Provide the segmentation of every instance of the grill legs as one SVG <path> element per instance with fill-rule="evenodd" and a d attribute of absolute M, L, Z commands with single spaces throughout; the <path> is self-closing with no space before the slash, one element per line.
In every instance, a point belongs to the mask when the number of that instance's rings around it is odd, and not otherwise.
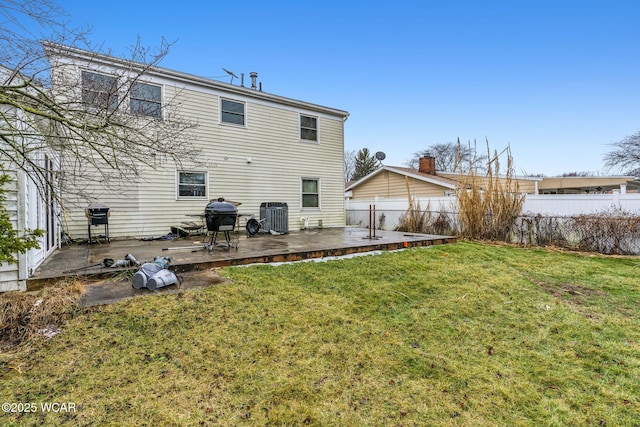
<path fill-rule="evenodd" d="M 231 237 L 231 231 L 221 231 L 224 233 L 225 243 L 220 243 L 220 246 L 225 245 L 226 250 L 230 250 L 233 245 L 235 248 L 237 251 L 239 246 L 239 241 L 236 239 L 235 246 L 232 242 Z M 207 250 L 211 251 L 216 248 L 217 244 L 218 231 L 213 231 L 208 244 L 209 245 L 205 245 Z"/>

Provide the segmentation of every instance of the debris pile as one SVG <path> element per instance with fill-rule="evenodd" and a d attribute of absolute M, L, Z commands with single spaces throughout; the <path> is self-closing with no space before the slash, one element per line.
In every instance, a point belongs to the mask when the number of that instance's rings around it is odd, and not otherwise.
<path fill-rule="evenodd" d="M 178 283 L 181 284 L 181 280 L 173 271 L 169 270 L 171 259 L 171 257 L 165 257 L 157 256 L 153 259 L 155 261 L 142 264 L 139 270 L 134 275 L 132 281 L 133 287 L 137 289 L 146 288 L 152 290 Z"/>

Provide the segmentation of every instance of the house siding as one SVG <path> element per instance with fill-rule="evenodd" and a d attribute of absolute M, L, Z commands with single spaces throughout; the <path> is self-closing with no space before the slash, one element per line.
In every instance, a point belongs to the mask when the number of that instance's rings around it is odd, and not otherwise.
<path fill-rule="evenodd" d="M 446 187 L 402 175 L 391 171 L 385 170 L 358 185 L 352 189 L 352 200 L 361 200 L 377 198 L 395 198 L 407 196 L 407 182 L 408 182 L 411 195 L 417 197 L 440 197 L 445 195 L 445 191 L 450 190 Z"/>
<path fill-rule="evenodd" d="M 10 218 L 11 224 L 14 229 L 18 229 L 18 216 L 19 214 L 17 174 L 14 170 L 8 170 L 9 164 L 2 161 L 5 173 L 10 176 L 11 180 L 5 187 L 6 192 L 4 205 Z M 0 265 L 0 292 L 2 292 L 20 289 L 19 274 L 19 263 L 14 263 L 10 264 L 3 261 Z"/>
<path fill-rule="evenodd" d="M 44 209 L 41 209 L 41 200 L 35 184 L 24 171 L 20 170 L 15 163 L 11 162 L 8 157 L 0 156 L 0 167 L 3 173 L 7 174 L 11 180 L 5 185 L 5 200 L 3 204 L 7 211 L 12 227 L 20 233 L 27 229 L 45 228 Z M 0 263 L 0 292 L 26 290 L 26 280 L 33 270 L 38 267 L 49 253 L 45 249 L 46 237 L 38 239 L 40 248 L 30 250 L 22 254 L 15 254 L 17 262 L 12 264 L 5 262 Z M 9 126 L 22 127 L 24 123 L 25 117 L 23 112 L 5 107 L 1 107 L 4 120 Z M 41 151 L 33 152 L 33 160 L 41 159 Z M 0 67 L 0 77 L 7 71 Z M 57 233 L 53 237 L 56 244 Z"/>
<path fill-rule="evenodd" d="M 110 207 L 109 229 L 111 238 L 163 235 L 169 232 L 170 226 L 197 219 L 185 216 L 203 213 L 208 200 L 220 197 L 241 203 L 239 213 L 258 216 L 261 202 L 287 202 L 289 210 L 289 230 L 301 229 L 300 216 L 311 216 L 310 224 L 317 226 L 321 220 L 324 227 L 344 226 L 343 169 L 344 137 L 343 118 L 322 112 L 283 105 L 248 94 L 231 94 L 193 84 L 180 86 L 163 80 L 166 98 L 180 106 L 180 115 L 198 122 L 194 144 L 203 151 L 197 162 L 178 165 L 158 159 L 157 169 L 146 169 L 137 183 L 131 182 L 129 188 L 120 193 L 109 193 L 96 184 L 92 184 L 95 198 Z M 201 199 L 176 199 L 176 170 L 208 172 L 208 196 Z M 304 176 L 320 179 L 321 209 L 310 210 L 301 208 L 301 181 Z M 245 102 L 245 127 L 220 122 L 220 98 Z M 69 226 L 68 232 L 75 238 L 87 237 L 87 221 L 82 203 L 76 200 L 68 210 Z M 301 142 L 299 131 L 301 113 L 318 117 L 318 143 Z M 102 226 L 96 226 L 92 233 L 102 234 Z"/>

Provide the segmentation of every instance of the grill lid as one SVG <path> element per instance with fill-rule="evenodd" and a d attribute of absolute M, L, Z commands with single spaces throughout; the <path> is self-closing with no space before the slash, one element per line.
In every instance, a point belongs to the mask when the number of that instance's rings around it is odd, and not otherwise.
<path fill-rule="evenodd" d="M 87 218 L 98 217 L 106 217 L 110 216 L 110 208 L 106 205 L 102 203 L 95 203 L 85 208 L 85 215 Z"/>
<path fill-rule="evenodd" d="M 237 214 L 237 208 L 234 204 L 218 199 L 218 201 L 211 202 L 207 205 L 205 209 L 205 213 L 218 214 Z"/>

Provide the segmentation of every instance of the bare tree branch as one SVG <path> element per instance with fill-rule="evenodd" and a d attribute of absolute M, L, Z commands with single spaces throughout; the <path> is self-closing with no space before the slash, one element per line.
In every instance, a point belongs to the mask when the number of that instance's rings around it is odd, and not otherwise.
<path fill-rule="evenodd" d="M 63 186 L 66 194 L 86 200 L 91 198 L 87 182 L 101 182 L 103 187 L 121 192 L 142 178 L 145 170 L 154 169 L 168 162 L 178 165 L 197 159 L 198 152 L 193 145 L 196 123 L 180 113 L 180 88 L 166 88 L 158 114 L 140 114 L 131 107 L 132 92 L 157 72 L 159 63 L 168 53 L 171 44 L 164 39 L 156 49 L 144 48 L 139 39 L 131 48 L 127 58 L 113 58 L 97 50 L 88 49 L 84 31 L 66 28 L 63 14 L 55 4 L 47 0 L 32 0 L 24 2 L 5 0 L 0 6 L 0 63 L 6 66 L 0 68 L 0 155 L 28 174 L 42 193 L 57 195 Z M 104 72 L 106 80 L 115 83 L 104 92 L 85 93 L 81 76 L 60 58 L 79 58 L 98 73 Z M 53 174 L 50 165 L 43 161 L 43 155 L 59 159 L 60 172 Z M 41 43 L 41 37 L 51 41 Z"/>
<path fill-rule="evenodd" d="M 355 166 L 356 152 L 355 150 L 349 150 L 344 152 L 344 182 L 346 183 L 350 181 L 353 175 L 355 170 Z"/>
<path fill-rule="evenodd" d="M 463 172 L 469 172 L 470 167 L 481 173 L 486 170 L 487 156 L 477 154 L 476 144 L 474 140 L 473 146 L 470 141 L 465 145 L 461 144 L 459 138 L 456 142 L 439 143 L 429 146 L 427 149 L 416 152 L 413 158 L 406 162 L 407 166 L 414 169 L 418 169 L 418 158 L 426 156 L 430 156 L 435 158 L 436 166 L 436 170 L 440 171 L 455 172 L 459 172 L 461 167 Z"/>
<path fill-rule="evenodd" d="M 640 131 L 626 137 L 622 140 L 612 144 L 613 150 L 607 153 L 604 157 L 604 164 L 608 169 L 619 171 L 629 175 L 640 176 Z"/>

